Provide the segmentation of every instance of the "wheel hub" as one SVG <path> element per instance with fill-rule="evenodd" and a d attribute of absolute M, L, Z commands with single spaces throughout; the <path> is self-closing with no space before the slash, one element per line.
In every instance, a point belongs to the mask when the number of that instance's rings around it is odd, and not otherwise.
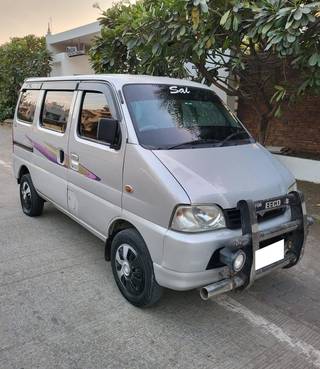
<path fill-rule="evenodd" d="M 22 189 L 21 193 L 22 192 L 23 199 L 26 200 L 31 196 L 31 191 L 29 186 L 27 182 L 26 182 L 24 183 L 23 184 Z"/>
<path fill-rule="evenodd" d="M 124 275 L 127 277 L 129 277 L 129 276 L 131 272 L 131 268 L 129 263 L 125 261 L 123 264 L 122 268 L 123 270 Z"/>
<path fill-rule="evenodd" d="M 21 191 L 21 195 L 22 207 L 27 210 L 29 210 L 31 207 L 31 188 L 27 181 L 23 182 L 20 191 Z"/>

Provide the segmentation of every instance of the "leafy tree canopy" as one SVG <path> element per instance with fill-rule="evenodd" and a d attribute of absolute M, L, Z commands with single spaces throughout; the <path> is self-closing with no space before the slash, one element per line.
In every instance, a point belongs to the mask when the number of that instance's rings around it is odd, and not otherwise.
<path fill-rule="evenodd" d="M 37 37 L 33 35 L 29 35 L 22 38 L 12 38 L 11 41 L 0 46 L 0 120 L 2 120 L 13 116 L 15 106 L 21 86 L 26 78 L 33 77 L 47 76 L 51 71 L 50 62 L 51 60 L 50 55 L 46 48 L 45 37 Z"/>
<path fill-rule="evenodd" d="M 274 115 L 280 115 L 281 103 L 291 101 L 298 95 L 309 91 L 320 92 L 320 2 L 296 0 L 287 1 L 279 0 L 240 1 L 212 0 L 139 0 L 136 4 L 124 3 L 117 4 L 102 13 L 100 20 L 102 27 L 101 37 L 97 38 L 91 52 L 91 58 L 94 69 L 99 73 L 133 73 L 192 78 L 220 88 L 230 95 L 239 96 L 250 101 L 257 111 L 259 118 L 260 141 L 264 143 L 269 122 Z M 230 78 L 225 78 L 226 73 Z"/>

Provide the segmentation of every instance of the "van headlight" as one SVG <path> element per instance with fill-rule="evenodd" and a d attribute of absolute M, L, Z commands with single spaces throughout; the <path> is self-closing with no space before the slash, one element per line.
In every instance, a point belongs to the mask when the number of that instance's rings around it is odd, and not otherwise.
<path fill-rule="evenodd" d="M 288 194 L 289 193 L 293 191 L 297 191 L 297 184 L 295 181 L 293 184 L 289 186 L 288 190 Z"/>
<path fill-rule="evenodd" d="M 196 205 L 190 206 L 186 205 L 182 205 L 177 207 L 173 215 L 171 223 L 171 229 L 178 231 L 187 232 L 200 232 L 218 229 L 225 228 L 225 219 L 222 211 L 219 206 L 213 205 Z"/>

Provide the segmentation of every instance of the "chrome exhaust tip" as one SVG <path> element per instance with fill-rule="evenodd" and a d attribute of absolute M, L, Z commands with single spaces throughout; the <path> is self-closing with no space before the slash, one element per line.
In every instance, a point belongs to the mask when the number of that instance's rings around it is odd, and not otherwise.
<path fill-rule="evenodd" d="M 232 279 L 226 279 L 200 288 L 200 297 L 205 301 L 209 300 L 209 299 L 222 293 L 224 293 L 239 287 L 243 285 L 244 284 L 244 280 L 239 277 L 235 277 Z"/>
<path fill-rule="evenodd" d="M 200 290 L 200 296 L 202 300 L 207 301 L 209 298 L 209 292 L 207 288 L 208 287 L 202 287 Z"/>

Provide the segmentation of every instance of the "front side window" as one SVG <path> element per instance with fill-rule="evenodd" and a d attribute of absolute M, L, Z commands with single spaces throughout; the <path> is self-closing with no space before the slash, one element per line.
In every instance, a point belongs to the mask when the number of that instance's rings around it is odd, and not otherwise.
<path fill-rule="evenodd" d="M 100 118 L 112 118 L 112 116 L 108 102 L 105 95 L 103 93 L 95 92 L 87 92 L 84 94 L 80 116 L 79 129 L 79 133 L 81 137 L 97 140 L 98 128 L 99 124 L 101 123 Z"/>
<path fill-rule="evenodd" d="M 175 149 L 193 146 L 202 147 L 242 144 L 253 142 L 253 140 L 237 119 L 231 115 L 214 93 L 207 89 L 185 86 L 142 84 L 130 84 L 123 87 L 124 94 L 139 142 L 143 147 L 151 149 Z"/>
<path fill-rule="evenodd" d="M 22 93 L 19 104 L 17 114 L 18 119 L 20 120 L 31 124 L 33 122 L 38 98 L 39 96 L 39 90 L 27 90 L 23 92 Z"/>
<path fill-rule="evenodd" d="M 47 91 L 45 97 L 43 106 L 41 124 L 44 128 L 58 132 L 63 133 L 65 132 L 70 111 L 72 101 L 73 97 L 73 91 Z"/>

